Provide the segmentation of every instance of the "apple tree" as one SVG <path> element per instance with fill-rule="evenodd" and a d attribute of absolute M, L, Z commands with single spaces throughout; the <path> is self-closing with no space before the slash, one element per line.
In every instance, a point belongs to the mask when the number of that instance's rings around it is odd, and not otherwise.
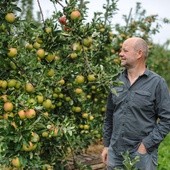
<path fill-rule="evenodd" d="M 118 54 L 124 39 L 137 33 L 141 32 L 140 36 L 149 39 L 153 30 L 148 29 L 155 21 L 155 16 L 150 16 L 141 18 L 137 21 L 131 19 L 125 18 L 128 24 L 126 26 L 114 25 L 114 32 L 113 26 L 110 22 L 116 7 L 116 1 L 109 1 L 103 6 L 106 12 L 96 13 L 91 21 L 87 21 L 87 1 L 81 1 L 69 0 L 63 1 L 52 1 L 63 8 L 55 12 L 52 17 L 45 20 L 41 11 L 40 14 L 43 21 L 39 22 L 21 17 L 22 9 L 16 5 L 19 0 L 1 0 L 0 5 L 0 55 L 1 59 L 0 66 L 0 157 L 0 165 L 11 168 L 22 169 L 49 169 L 54 169 L 65 168 L 68 158 L 72 157 L 75 164 L 74 155 L 79 153 L 85 148 L 97 139 L 101 139 L 102 129 L 102 124 L 109 87 L 114 84 L 119 84 L 116 78 L 121 70 Z"/>

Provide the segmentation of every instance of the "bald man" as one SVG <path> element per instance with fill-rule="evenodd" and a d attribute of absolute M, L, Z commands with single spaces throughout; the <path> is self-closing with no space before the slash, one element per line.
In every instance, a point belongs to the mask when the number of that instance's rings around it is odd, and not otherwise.
<path fill-rule="evenodd" d="M 144 40 L 138 37 L 133 37 L 124 41 L 120 54 L 121 64 L 125 69 L 119 76 L 118 80 L 124 83 L 120 86 L 112 86 L 108 97 L 107 106 L 104 122 L 103 133 L 104 148 L 102 154 L 101 154 L 103 162 L 107 164 L 107 170 L 113 170 L 116 168 L 124 169 L 122 153 L 123 154 L 128 151 L 132 159 L 139 155 L 139 160 L 136 164 L 135 168 L 141 170 L 155 170 L 157 166 L 157 158 L 158 146 L 168 133 L 170 130 L 170 97 L 167 84 L 163 78 L 155 73 L 147 69 L 146 62 L 148 55 L 148 45 Z M 112 91 L 116 90 L 116 94 Z"/>

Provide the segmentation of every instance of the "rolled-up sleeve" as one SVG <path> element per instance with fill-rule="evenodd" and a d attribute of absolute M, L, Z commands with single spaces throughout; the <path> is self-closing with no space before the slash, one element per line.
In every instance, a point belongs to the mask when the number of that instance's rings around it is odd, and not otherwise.
<path fill-rule="evenodd" d="M 170 131 L 170 95 L 168 87 L 164 79 L 161 79 L 156 90 L 155 95 L 156 96 L 155 107 L 156 114 L 158 115 L 158 122 L 157 124 L 151 133 L 149 133 L 149 135 L 143 139 L 143 143 L 147 149 L 147 150 L 151 152 L 155 147 L 155 146 L 159 146 L 160 143 Z"/>

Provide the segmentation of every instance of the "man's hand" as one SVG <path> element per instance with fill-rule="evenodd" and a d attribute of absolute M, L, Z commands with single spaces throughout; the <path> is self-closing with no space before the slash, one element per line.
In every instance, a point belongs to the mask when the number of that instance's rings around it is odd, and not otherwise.
<path fill-rule="evenodd" d="M 101 155 L 103 163 L 105 163 L 106 165 L 107 161 L 108 151 L 108 147 L 104 147 L 104 148 Z"/>
<path fill-rule="evenodd" d="M 147 151 L 143 143 L 142 142 L 139 146 L 138 150 L 137 151 L 138 153 L 143 154 L 147 153 Z"/>

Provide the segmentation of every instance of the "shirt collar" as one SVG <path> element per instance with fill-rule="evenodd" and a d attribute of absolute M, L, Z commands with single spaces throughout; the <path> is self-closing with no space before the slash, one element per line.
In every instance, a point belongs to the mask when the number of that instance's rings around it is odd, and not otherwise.
<path fill-rule="evenodd" d="M 147 68 L 146 69 L 143 75 L 140 76 L 147 76 L 148 77 L 150 72 Z M 127 77 L 127 70 L 126 68 L 123 72 L 124 76 Z"/>

